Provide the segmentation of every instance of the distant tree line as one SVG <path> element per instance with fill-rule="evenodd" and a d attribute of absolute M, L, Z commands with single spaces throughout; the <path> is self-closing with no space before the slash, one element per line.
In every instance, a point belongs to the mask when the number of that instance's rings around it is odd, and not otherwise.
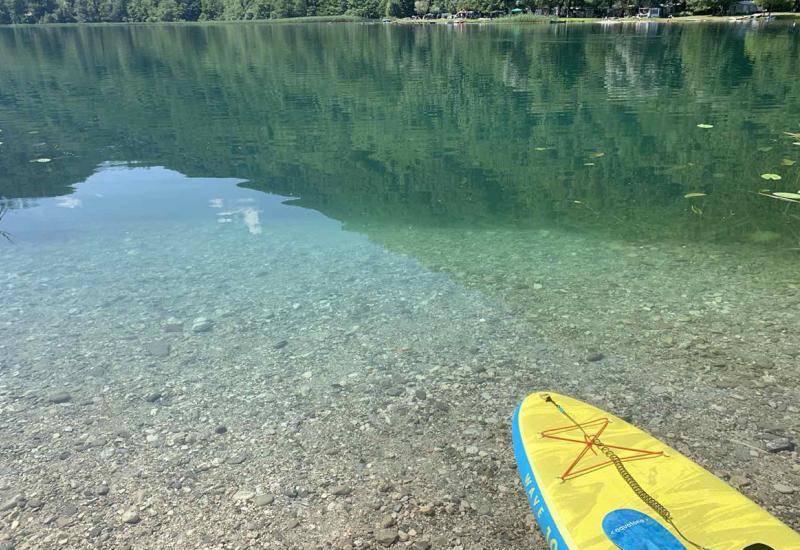
<path fill-rule="evenodd" d="M 365 18 L 404 17 L 429 13 L 438 14 L 453 13 L 463 10 L 473 10 L 479 12 L 508 12 L 515 8 L 552 13 L 568 14 L 575 9 L 593 8 L 594 15 L 633 13 L 639 7 L 659 6 L 664 0 L 248 0 L 0 0 L 0 24 L 47 23 L 138 22 L 232 20 L 254 20 L 312 16 L 352 16 Z M 681 0 L 674 8 L 675 13 L 685 12 L 723 14 L 735 0 Z M 772 11 L 800 10 L 800 0 L 755 0 L 765 9 Z"/>

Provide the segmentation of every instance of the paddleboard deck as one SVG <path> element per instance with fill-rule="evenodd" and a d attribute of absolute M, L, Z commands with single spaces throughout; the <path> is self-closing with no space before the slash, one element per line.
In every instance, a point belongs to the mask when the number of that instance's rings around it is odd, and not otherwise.
<path fill-rule="evenodd" d="M 800 535 L 709 472 L 654 437 L 609 413 L 573 398 L 553 393 L 540 392 L 529 395 L 518 406 L 513 419 L 513 442 L 519 473 L 533 513 L 551 550 L 695 550 L 699 548 L 714 550 L 800 550 Z M 668 511 L 671 523 L 641 499 L 607 453 L 612 451 L 639 487 Z"/>

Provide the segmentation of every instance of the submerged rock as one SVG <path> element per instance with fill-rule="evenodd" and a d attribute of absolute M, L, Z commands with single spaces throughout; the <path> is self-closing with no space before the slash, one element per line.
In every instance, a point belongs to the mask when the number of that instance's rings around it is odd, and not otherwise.
<path fill-rule="evenodd" d="M 397 530 L 393 529 L 380 529 L 376 531 L 375 536 L 376 542 L 384 546 L 390 546 L 394 544 L 398 539 L 398 534 Z"/>
<path fill-rule="evenodd" d="M 7 511 L 17 507 L 18 503 L 23 500 L 23 495 L 17 494 L 11 498 L 1 503 L 0 504 L 0 511 Z"/>
<path fill-rule="evenodd" d="M 230 456 L 224 461 L 228 464 L 237 465 L 244 463 L 248 458 L 246 454 L 234 454 Z"/>
<path fill-rule="evenodd" d="M 196 333 L 209 332 L 213 327 L 213 322 L 205 317 L 197 317 L 193 322 L 191 329 L 192 332 Z"/>
<path fill-rule="evenodd" d="M 66 392 L 57 392 L 48 395 L 47 400 L 52 403 L 57 404 L 65 403 L 71 401 L 72 397 L 70 393 Z"/>
<path fill-rule="evenodd" d="M 778 483 L 773 484 L 773 488 L 777 491 L 782 494 L 793 494 L 796 490 L 795 488 L 789 485 L 782 483 L 778 482 Z"/>
<path fill-rule="evenodd" d="M 255 492 L 249 489 L 239 489 L 233 494 L 232 498 L 234 501 L 241 502 L 252 500 L 256 496 Z"/>
<path fill-rule="evenodd" d="M 140 519 L 141 519 L 137 511 L 133 510 L 128 510 L 122 514 L 121 519 L 124 523 L 130 524 L 134 524 L 139 523 Z"/>
<path fill-rule="evenodd" d="M 162 341 L 157 341 L 145 345 L 145 349 L 147 353 L 153 356 L 158 357 L 165 357 L 169 355 L 171 350 L 171 347 L 169 343 Z"/>
<path fill-rule="evenodd" d="M 767 442 L 765 446 L 767 451 L 771 453 L 776 453 L 784 451 L 791 451 L 795 449 L 795 444 L 789 439 L 785 437 L 781 437 Z"/>
<path fill-rule="evenodd" d="M 162 395 L 161 393 L 156 391 L 157 392 L 152 392 L 147 394 L 144 396 L 144 400 L 152 403 L 161 399 Z"/>
<path fill-rule="evenodd" d="M 168 318 L 165 322 L 163 326 L 163 330 L 170 333 L 175 332 L 179 332 L 183 331 L 183 322 L 177 319 L 173 318 Z"/>
<path fill-rule="evenodd" d="M 387 514 L 382 517 L 380 524 L 382 528 L 388 528 L 396 525 L 396 521 L 394 517 L 391 514 Z"/>
<path fill-rule="evenodd" d="M 275 501 L 275 497 L 270 494 L 260 494 L 255 497 L 254 502 L 255 506 L 265 506 L 271 504 Z"/>
<path fill-rule="evenodd" d="M 346 496 L 352 493 L 352 488 L 346 485 L 340 485 L 335 487 L 331 490 L 331 494 L 338 496 Z"/>

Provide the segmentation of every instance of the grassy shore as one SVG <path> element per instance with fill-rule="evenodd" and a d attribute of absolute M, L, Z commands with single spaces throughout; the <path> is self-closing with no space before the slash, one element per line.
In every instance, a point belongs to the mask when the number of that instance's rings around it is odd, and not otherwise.
<path fill-rule="evenodd" d="M 408 18 L 391 19 L 391 23 L 407 25 L 425 25 L 432 24 L 443 25 L 452 24 L 456 21 L 466 24 L 476 25 L 545 24 L 609 24 L 652 23 L 667 24 L 671 23 L 726 22 L 739 22 L 750 19 L 750 16 L 719 16 L 703 15 L 666 18 L 643 19 L 635 17 L 627 17 L 607 19 L 601 18 L 566 18 L 528 14 L 522 14 L 491 19 L 484 18 L 463 20 L 441 19 L 427 20 Z M 380 19 L 367 19 L 355 16 L 342 15 L 332 16 L 311 16 L 265 19 L 243 20 L 176 21 L 172 22 L 159 21 L 151 22 L 104 22 L 82 23 L 45 23 L 0 25 L 0 27 L 11 26 L 54 27 L 84 25 L 98 26 L 141 25 L 208 25 L 253 24 L 348 23 L 378 23 Z M 777 19 L 788 20 L 800 20 L 800 13 L 786 12 L 778 12 L 770 14 Z"/>
<path fill-rule="evenodd" d="M 475 19 L 459 20 L 466 24 L 489 24 L 494 25 L 517 24 L 574 24 L 578 23 L 611 24 L 636 23 L 648 23 L 671 24 L 677 23 L 738 22 L 750 20 L 751 16 L 722 16 L 702 15 L 667 18 L 660 18 L 644 19 L 636 17 L 606 18 L 564 18 L 552 16 L 544 16 L 528 14 L 501 17 L 494 19 Z M 404 18 L 391 21 L 398 24 L 452 24 L 454 20 L 443 19 L 427 20 Z M 786 12 L 777 12 L 770 14 L 777 19 L 800 19 L 800 13 Z"/>

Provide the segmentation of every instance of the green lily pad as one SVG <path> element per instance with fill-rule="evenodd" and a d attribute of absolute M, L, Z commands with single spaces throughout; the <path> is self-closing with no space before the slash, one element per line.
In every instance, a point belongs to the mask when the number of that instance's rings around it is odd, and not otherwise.
<path fill-rule="evenodd" d="M 761 174 L 761 178 L 767 180 L 773 180 L 777 181 L 782 179 L 780 175 L 773 173 L 763 173 L 765 174 Z"/>
<path fill-rule="evenodd" d="M 689 192 L 691 193 L 687 193 L 683 196 L 686 198 L 693 198 L 706 196 L 706 193 L 700 192 Z"/>
<path fill-rule="evenodd" d="M 706 129 L 710 129 L 714 127 L 714 125 L 705 123 L 696 124 L 698 128 Z"/>
<path fill-rule="evenodd" d="M 781 164 L 784 166 L 792 166 L 797 163 L 796 162 L 796 161 L 789 159 L 782 159 Z"/>

